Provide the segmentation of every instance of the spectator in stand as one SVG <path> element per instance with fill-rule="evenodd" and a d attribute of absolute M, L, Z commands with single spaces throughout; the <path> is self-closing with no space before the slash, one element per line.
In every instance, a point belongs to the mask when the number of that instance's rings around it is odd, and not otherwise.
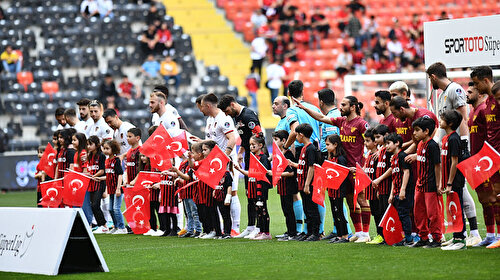
<path fill-rule="evenodd" d="M 344 76 L 342 75 L 346 74 L 352 69 L 353 65 L 353 59 L 352 55 L 349 51 L 349 47 L 348 46 L 344 46 L 343 48 L 343 52 L 341 53 L 337 56 L 336 65 L 336 70 L 339 76 Z"/>
<path fill-rule="evenodd" d="M 442 11 L 440 17 L 436 20 L 446 20 L 450 19 L 450 18 L 446 11 Z"/>
<path fill-rule="evenodd" d="M 282 65 L 283 61 L 279 59 L 267 66 L 266 70 L 268 79 L 266 86 L 269 88 L 271 96 L 271 101 L 272 101 L 277 97 L 279 93 L 279 89 L 280 89 L 283 83 L 283 79 L 285 78 L 286 74 L 285 70 Z"/>
<path fill-rule="evenodd" d="M 4 52 L 0 55 L 0 59 L 1 59 L 4 70 L 11 73 L 17 73 L 21 71 L 21 61 L 20 57 L 17 52 L 13 51 L 13 49 L 11 45 L 7 45 Z"/>
<path fill-rule="evenodd" d="M 418 43 L 419 43 L 423 41 L 423 22 L 420 18 L 418 14 L 413 14 L 412 19 L 408 32 L 414 37 L 417 42 Z"/>
<path fill-rule="evenodd" d="M 346 27 L 348 23 L 349 17 L 349 9 L 346 7 L 348 6 L 342 6 L 338 11 L 336 17 L 338 21 L 338 26 L 337 26 L 341 32 L 343 38 L 346 34 L 345 35 L 346 30 Z"/>
<path fill-rule="evenodd" d="M 386 38 L 382 37 L 377 37 L 373 45 L 372 51 L 373 57 L 376 61 L 379 61 L 381 56 L 386 56 L 388 55 L 387 48 L 387 43 Z"/>
<path fill-rule="evenodd" d="M 87 19 L 91 18 L 92 17 L 98 17 L 100 16 L 99 11 L 99 9 L 97 1 L 93 0 L 83 0 L 80 6 L 80 11 L 83 17 Z"/>
<path fill-rule="evenodd" d="M 361 31 L 361 46 L 366 41 L 368 45 L 368 48 L 371 49 L 370 39 L 380 36 L 379 35 L 377 30 L 379 26 L 375 19 L 375 15 L 372 15 L 368 18 L 367 16 L 364 20 L 363 27 Z"/>
<path fill-rule="evenodd" d="M 402 41 L 406 36 L 405 32 L 401 27 L 399 24 L 399 20 L 398 19 L 394 17 L 392 20 L 393 21 L 393 25 L 390 31 L 389 30 L 388 38 L 390 39 L 395 38 L 400 41 Z"/>
<path fill-rule="evenodd" d="M 141 93 L 132 82 L 130 82 L 127 75 L 123 75 L 122 77 L 122 81 L 119 85 L 117 90 L 120 97 L 129 100 L 133 98 L 140 98 L 141 94 Z"/>
<path fill-rule="evenodd" d="M 100 16 L 101 19 L 108 17 L 112 19 L 113 17 L 114 19 L 113 6 L 113 1 L 111 0 L 99 0 L 97 1 L 98 5 L 98 9 Z"/>
<path fill-rule="evenodd" d="M 147 30 L 143 32 L 143 33 L 140 39 L 142 52 L 146 56 L 150 54 L 155 54 L 159 53 L 159 47 L 158 43 L 159 41 L 159 37 L 156 31 L 157 27 L 153 24 L 150 24 Z"/>
<path fill-rule="evenodd" d="M 260 76 L 256 73 L 254 68 L 250 68 L 250 73 L 246 78 L 245 83 L 245 87 L 246 87 L 251 98 L 251 102 L 250 107 L 253 111 L 257 112 L 258 107 L 257 102 L 257 92 L 259 88 L 260 82 Z"/>
<path fill-rule="evenodd" d="M 365 6 L 362 4 L 361 4 L 359 0 L 351 0 L 351 1 L 347 6 L 351 11 L 356 12 L 360 10 L 363 12 L 366 10 Z"/>
<path fill-rule="evenodd" d="M 150 8 L 146 17 L 146 23 L 148 26 L 153 25 L 157 28 L 158 27 L 160 26 L 161 22 L 161 17 L 159 14 L 158 9 L 155 2 L 150 5 Z"/>
<path fill-rule="evenodd" d="M 147 60 L 143 63 L 141 67 L 141 71 L 145 76 L 148 79 L 153 79 L 159 76 L 160 67 L 160 63 L 157 62 L 152 54 L 148 55 Z"/>
<path fill-rule="evenodd" d="M 163 77 L 164 78 L 167 85 L 172 78 L 175 82 L 174 86 L 175 86 L 177 92 L 180 84 L 179 68 L 176 62 L 170 56 L 166 56 L 160 67 L 160 73 Z"/>
<path fill-rule="evenodd" d="M 114 82 L 113 80 L 113 76 L 109 73 L 105 74 L 104 79 L 100 86 L 99 93 L 99 100 L 107 107 L 108 104 L 111 103 L 118 107 L 119 100 L 119 96 Z"/>
<path fill-rule="evenodd" d="M 347 29 L 347 33 L 350 37 L 355 39 L 355 43 L 358 48 L 362 47 L 361 46 L 361 34 L 360 32 L 362 27 L 360 21 L 356 15 L 355 12 L 351 12 L 350 14 L 348 23 L 346 29 Z"/>
<path fill-rule="evenodd" d="M 174 43 L 172 35 L 167 23 L 163 22 L 160 26 L 161 27 L 157 30 L 158 42 L 158 43 L 161 49 L 163 56 L 173 56 L 175 53 Z"/>
<path fill-rule="evenodd" d="M 404 50 L 403 49 L 402 43 L 397 39 L 395 35 L 391 36 L 393 37 L 389 37 L 390 40 L 389 41 L 387 44 L 387 49 L 389 53 L 389 60 L 393 61 L 395 57 L 401 57 L 401 54 L 402 56 Z"/>
<path fill-rule="evenodd" d="M 291 42 L 290 41 L 287 45 L 285 50 L 283 56 L 285 60 L 289 60 L 294 62 L 298 61 L 297 56 L 297 49 L 295 43 Z"/>
<path fill-rule="evenodd" d="M 329 23 L 325 16 L 321 11 L 321 7 L 316 7 L 314 13 L 311 17 L 311 25 L 312 31 L 310 43 L 310 48 L 312 49 L 311 45 L 313 41 L 316 41 L 316 48 L 320 50 L 320 43 L 321 37 L 326 38 L 327 38 L 329 33 L 330 27 Z"/>
<path fill-rule="evenodd" d="M 262 66 L 264 59 L 266 56 L 267 50 L 268 48 L 265 40 L 259 32 L 258 36 L 254 39 L 253 40 L 251 44 L 251 54 L 250 54 L 252 61 L 252 68 L 257 69 L 258 71 L 259 76 L 262 76 Z"/>
<path fill-rule="evenodd" d="M 262 10 L 260 9 L 256 9 L 252 14 L 250 21 L 251 21 L 254 33 L 256 34 L 259 28 L 262 26 L 266 25 L 268 21 L 267 22 L 267 17 L 264 15 Z"/>

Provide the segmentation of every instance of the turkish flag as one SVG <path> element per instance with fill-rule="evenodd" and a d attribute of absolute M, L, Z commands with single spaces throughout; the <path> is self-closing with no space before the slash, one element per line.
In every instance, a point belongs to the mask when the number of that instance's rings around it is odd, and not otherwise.
<path fill-rule="evenodd" d="M 315 168 L 314 169 L 314 177 L 312 185 L 313 185 L 312 196 L 312 201 L 319 205 L 325 207 L 324 200 L 325 202 L 325 191 L 326 187 L 325 184 L 326 170 L 322 167 L 320 165 L 314 164 Z"/>
<path fill-rule="evenodd" d="M 357 163 L 356 164 L 355 184 L 354 191 L 354 208 L 356 207 L 357 199 L 358 195 L 367 187 L 371 184 L 371 180 L 368 175 L 364 172 L 362 167 Z"/>
<path fill-rule="evenodd" d="M 273 187 L 277 185 L 280 178 L 282 174 L 288 165 L 288 161 L 287 160 L 275 142 L 274 140 L 273 142 L 272 163 L 272 183 Z"/>
<path fill-rule="evenodd" d="M 172 138 L 172 140 L 174 151 L 178 156 L 180 156 L 186 152 L 189 148 L 187 139 L 186 132 L 185 130 L 182 130 L 182 133 L 177 136 Z M 181 149 L 177 151 L 178 147 L 175 145 L 179 145 L 179 144 L 176 143 L 180 143 L 180 148 Z"/>
<path fill-rule="evenodd" d="M 161 181 L 161 173 L 157 172 L 153 172 L 141 171 L 138 175 L 135 183 L 133 187 L 135 189 L 150 188 L 152 185 Z"/>
<path fill-rule="evenodd" d="M 400 221 L 398 213 L 395 207 L 390 203 L 386 211 L 379 225 L 379 226 L 383 228 L 383 234 L 385 242 L 389 245 L 392 245 L 399 242 L 404 239 L 404 235 L 402 225 Z"/>
<path fill-rule="evenodd" d="M 70 206 L 82 207 L 86 191 L 90 182 L 91 178 L 88 176 L 78 172 L 70 170 L 70 171 L 66 172 L 64 176 L 64 180 L 63 199 L 64 204 Z"/>
<path fill-rule="evenodd" d="M 63 197 L 63 179 L 61 178 L 55 180 L 47 181 L 40 183 L 40 186 L 42 197 L 38 204 L 47 207 L 57 208 L 61 204 Z"/>
<path fill-rule="evenodd" d="M 258 181 L 264 181 L 268 183 L 270 183 L 266 175 L 267 175 L 267 170 L 263 165 L 256 157 L 252 152 L 250 155 L 250 160 L 248 172 L 249 172 L 249 177 L 251 178 L 255 178 L 257 182 Z"/>
<path fill-rule="evenodd" d="M 224 152 L 216 145 L 212 150 L 208 156 L 202 161 L 199 167 L 195 172 L 196 177 L 214 189 L 218 186 L 227 169 L 227 165 L 230 160 Z"/>
<path fill-rule="evenodd" d="M 161 171 L 167 170 L 171 168 L 172 164 L 170 160 L 176 156 L 172 148 L 172 139 L 168 133 L 164 126 L 160 125 L 155 131 L 148 139 L 140 148 L 140 152 L 150 158 L 151 166 L 160 170 Z M 181 146 L 174 149 L 181 148 L 182 144 L 174 144 L 174 145 Z"/>
<path fill-rule="evenodd" d="M 56 158 L 57 151 L 48 143 L 44 152 L 37 166 L 37 169 L 45 172 L 50 178 L 54 178 L 55 176 Z"/>
<path fill-rule="evenodd" d="M 445 233 L 449 233 L 460 232 L 463 227 L 463 222 L 462 211 L 460 203 L 458 194 L 455 192 L 450 192 L 447 196 L 447 205 L 446 210 L 447 220 L 448 226 Z"/>
<path fill-rule="evenodd" d="M 325 160 L 322 166 L 325 170 L 325 182 L 326 188 L 330 188 L 335 190 L 339 189 L 341 185 L 344 181 L 350 172 L 348 168 L 344 166 L 338 164 L 327 160 Z"/>
<path fill-rule="evenodd" d="M 127 207 L 123 214 L 134 234 L 141 234 L 145 233 L 150 230 L 150 225 L 149 221 L 150 217 L 150 190 L 145 188 L 136 189 L 134 188 L 124 188 L 124 199 Z"/>
<path fill-rule="evenodd" d="M 476 188 L 482 183 L 491 177 L 495 173 L 500 169 L 500 153 L 495 150 L 488 142 L 484 142 L 482 149 L 476 154 L 461 162 L 456 166 L 462 173 L 465 177 L 469 183 L 472 189 Z"/>
<path fill-rule="evenodd" d="M 441 228 L 441 232 L 443 232 L 443 234 L 446 230 L 445 219 L 445 211 L 443 197 L 442 195 L 438 195 L 438 199 L 439 215 L 440 222 Z"/>

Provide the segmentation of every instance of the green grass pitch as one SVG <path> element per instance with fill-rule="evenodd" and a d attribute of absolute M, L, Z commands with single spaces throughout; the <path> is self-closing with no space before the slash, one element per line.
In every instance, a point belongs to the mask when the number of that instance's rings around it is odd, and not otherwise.
<path fill-rule="evenodd" d="M 496 249 L 475 248 L 454 252 L 446 252 L 439 249 L 407 248 L 396 248 L 385 246 L 358 244 L 343 244 L 335 245 L 324 242 L 291 242 L 236 240 L 216 240 L 182 239 L 175 237 L 148 237 L 132 235 L 119 236 L 96 235 L 97 241 L 109 268 L 110 273 L 94 273 L 61 275 L 56 277 L 63 279 L 390 279 L 394 278 L 405 279 L 500 279 L 500 251 Z M 271 229 L 273 236 L 285 232 L 285 225 L 277 193 L 272 189 L 268 205 L 271 217 Z M 0 207 L 25 206 L 33 206 L 37 195 L 32 191 L 0 194 Z M 37 275 L 0 272 L 0 279 L 32 279 L 53 278 Z M 471 191 L 476 203 L 480 233 L 484 238 L 485 232 L 481 206 L 477 202 L 476 192 Z M 242 187 L 239 192 L 242 207 L 242 229 L 246 224 L 246 201 Z M 329 232 L 333 228 L 330 207 L 327 202 L 327 209 L 325 231 Z M 375 229 L 372 221 L 371 236 L 375 236 Z"/>

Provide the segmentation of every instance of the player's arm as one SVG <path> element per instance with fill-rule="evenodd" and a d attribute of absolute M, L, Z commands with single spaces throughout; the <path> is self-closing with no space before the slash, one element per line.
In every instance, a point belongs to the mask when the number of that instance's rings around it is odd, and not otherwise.
<path fill-rule="evenodd" d="M 241 145 L 238 151 L 237 157 L 238 159 L 238 163 L 240 163 L 240 165 L 243 161 L 243 155 L 245 151 L 245 148 L 242 146 Z"/>
<path fill-rule="evenodd" d="M 462 116 L 462 121 L 459 127 L 459 133 L 461 137 L 467 137 L 469 134 L 468 126 L 467 125 L 467 121 L 468 119 L 466 106 L 461 106 L 456 109 Z"/>
<path fill-rule="evenodd" d="M 307 175 L 304 187 L 304 191 L 306 194 L 310 194 L 311 193 L 310 186 L 311 183 L 314 175 L 314 171 L 315 169 L 314 165 L 310 166 L 309 166 Z"/>
<path fill-rule="evenodd" d="M 295 130 L 298 125 L 298 121 L 296 121 L 291 124 L 290 125 L 290 133 L 288 138 L 285 144 L 284 143 L 284 147 L 289 147 L 293 144 L 296 139 L 296 134 Z"/>
<path fill-rule="evenodd" d="M 406 189 L 409 181 L 410 173 L 410 169 L 403 169 L 403 178 L 401 187 L 399 196 L 400 200 L 402 200 L 406 198 Z"/>
<path fill-rule="evenodd" d="M 116 196 L 120 196 L 121 194 L 121 187 L 123 183 L 123 175 L 119 175 L 118 178 L 117 182 L 117 186 L 116 193 L 115 191 Z"/>
<path fill-rule="evenodd" d="M 56 163 L 55 171 L 54 175 L 55 173 L 54 179 L 58 179 L 58 166 Z"/>
<path fill-rule="evenodd" d="M 388 199 L 388 203 L 391 204 L 393 202 L 394 196 L 394 190 L 395 186 L 394 185 L 394 181 L 392 181 L 391 186 L 390 194 Z"/>
<path fill-rule="evenodd" d="M 185 123 L 181 117 L 178 118 L 180 128 L 185 130 L 188 131 L 188 128 Z"/>
<path fill-rule="evenodd" d="M 378 186 L 379 183 L 388 178 L 392 175 L 392 168 L 388 168 L 382 175 L 374 180 L 373 180 L 372 184 L 375 184 L 373 185 Z"/>
<path fill-rule="evenodd" d="M 249 177 L 249 172 L 240 167 L 240 165 L 236 163 L 233 163 L 234 168 L 237 170 L 245 176 Z"/>
<path fill-rule="evenodd" d="M 441 183 L 441 163 L 436 163 L 434 166 L 435 175 L 436 179 L 436 184 L 438 191 L 442 193 L 444 191 L 443 187 Z"/>
<path fill-rule="evenodd" d="M 452 189 L 452 184 L 455 178 L 457 170 L 458 158 L 458 156 L 452 156 L 451 159 L 451 164 L 449 174 L 449 176 L 447 180 L 446 193 L 449 193 Z M 444 189 L 444 186 L 443 187 Z"/>
<path fill-rule="evenodd" d="M 409 148 L 409 147 L 415 143 L 413 142 L 415 141 L 412 140 L 408 141 L 402 144 L 402 148 L 405 149 Z M 406 150 L 405 152 L 408 154 L 408 153 Z"/>
<path fill-rule="evenodd" d="M 184 173 L 180 171 L 177 167 L 173 166 L 170 170 L 174 172 L 178 175 L 178 177 L 186 181 L 190 179 L 190 176 L 189 175 Z"/>
<path fill-rule="evenodd" d="M 225 148 L 225 153 L 229 156 L 232 152 L 235 147 L 237 139 L 236 133 L 233 129 L 233 131 L 227 133 L 225 136 L 226 137 L 228 141 L 226 149 Z"/>
<path fill-rule="evenodd" d="M 292 98 L 294 102 L 295 102 L 297 107 L 304 110 L 307 113 L 316 120 L 321 122 L 329 124 L 334 125 L 334 124 L 331 119 L 331 118 L 328 117 L 319 112 L 314 111 L 302 105 L 298 100 L 293 97 Z"/>

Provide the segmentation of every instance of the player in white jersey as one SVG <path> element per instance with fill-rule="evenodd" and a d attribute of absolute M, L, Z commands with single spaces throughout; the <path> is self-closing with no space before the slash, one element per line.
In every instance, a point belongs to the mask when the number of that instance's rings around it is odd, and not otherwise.
<path fill-rule="evenodd" d="M 440 115 L 447 110 L 455 110 L 462 115 L 462 122 L 457 130 L 457 132 L 460 136 L 463 148 L 467 149 L 468 145 L 469 133 L 467 123 L 468 118 L 466 98 L 466 91 L 457 83 L 453 82 L 447 77 L 445 64 L 438 62 L 431 65 L 426 71 L 434 90 L 441 89 L 443 92 L 438 96 L 437 111 L 436 115 L 440 120 Z M 468 190 L 467 186 L 465 184 L 463 191 L 463 210 L 469 222 L 471 235 L 466 240 L 467 246 L 472 246 L 482 241 L 478 231 L 475 204 L 473 199 Z M 439 129 L 437 132 L 434 140 L 441 145 L 441 141 L 445 134 L 444 129 Z"/>
<path fill-rule="evenodd" d="M 120 147 L 120 156 L 123 162 L 123 157 L 128 151 L 131 147 L 127 140 L 127 134 L 128 130 L 135 127 L 134 125 L 128 122 L 121 120 L 114 109 L 106 109 L 103 114 L 103 117 L 106 122 L 114 131 L 114 139 L 119 143 Z"/>
<path fill-rule="evenodd" d="M 79 109 L 80 119 L 85 123 L 84 128 L 84 133 L 88 139 L 90 131 L 90 127 L 94 124 L 94 120 L 90 117 L 89 110 L 89 105 L 91 101 L 90 100 L 86 98 L 81 98 L 77 103 Z"/>
<path fill-rule="evenodd" d="M 102 117 L 103 109 L 102 104 L 97 100 L 93 100 L 89 105 L 90 116 L 94 120 L 94 124 L 90 127 L 89 136 L 97 136 L 102 143 L 102 140 L 113 139 L 113 131 L 105 121 Z"/>
<path fill-rule="evenodd" d="M 233 119 L 217 107 L 218 99 L 216 95 L 212 93 L 203 96 L 201 102 L 200 109 L 203 114 L 208 117 L 205 132 L 205 138 L 208 139 L 214 140 L 221 149 L 235 162 L 237 162 L 237 155 L 235 147 L 238 135 L 234 123 Z M 231 190 L 231 194 L 226 196 L 227 201 L 231 203 L 232 235 L 235 236 L 239 234 L 239 229 L 241 206 L 237 195 L 239 172 L 233 169 L 233 182 Z"/>
<path fill-rule="evenodd" d="M 71 108 L 65 110 L 64 114 L 65 120 L 66 118 L 66 123 L 70 125 L 70 127 L 74 128 L 77 132 L 85 134 L 85 128 L 86 122 L 82 121 L 81 121 L 76 117 L 76 113 L 75 109 Z"/>

